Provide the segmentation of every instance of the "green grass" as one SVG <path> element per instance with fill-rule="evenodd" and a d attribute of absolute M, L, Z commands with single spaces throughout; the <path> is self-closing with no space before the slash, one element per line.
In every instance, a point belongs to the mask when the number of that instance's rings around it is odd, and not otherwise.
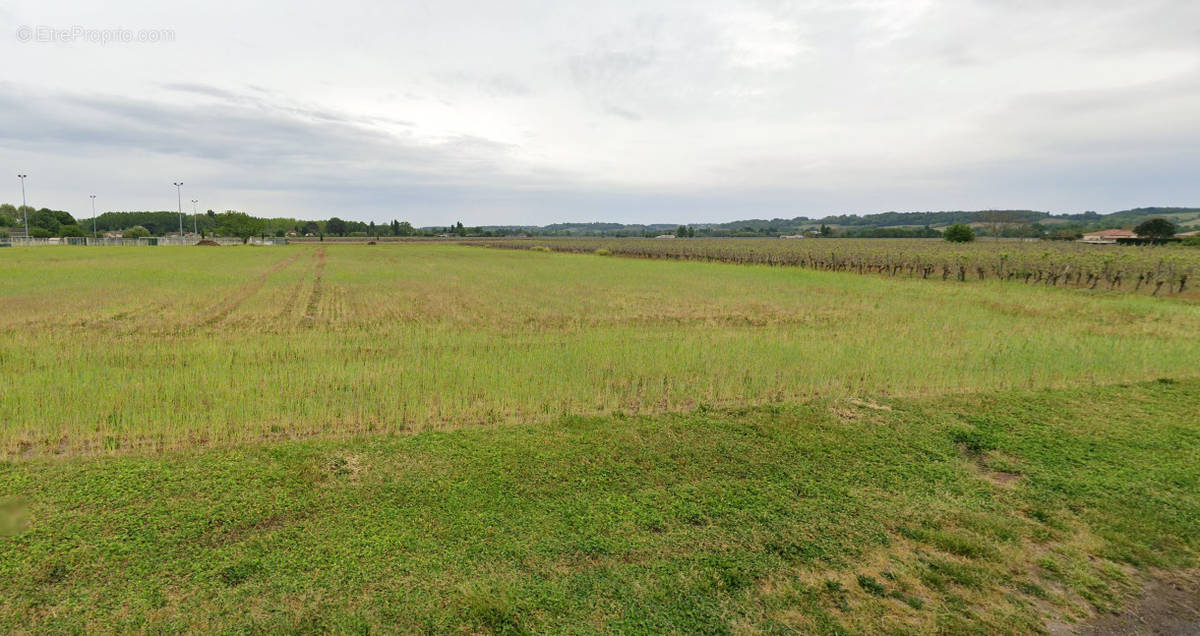
<path fill-rule="evenodd" d="M 494 250 L 428 244 L 265 248 L 73 248 L 11 249 L 0 252 L 0 363 L 10 381 L 0 394 L 0 456 L 19 457 L 236 444 L 249 441 L 451 429 L 500 423 L 549 422 L 566 415 L 647 414 L 851 396 L 932 396 L 1013 388 L 1068 387 L 1196 375 L 1200 349 L 1200 308 L 1184 300 L 983 282 L 958 285 L 797 269 Z"/>
<path fill-rule="evenodd" d="M 1196 568 L 1200 537 L 1200 308 L 1187 299 L 973 281 L 960 284 L 778 267 L 659 261 L 421 243 L 370 247 L 18 249 L 0 251 L 0 604 L 0 632 L 21 632 L 786 633 L 1021 633 L 1115 609 L 1149 571 Z"/>
<path fill-rule="evenodd" d="M 537 424 L 336 440 L 307 440 L 107 457 L 38 458 L 1 463 L 0 629 L 4 631 L 95 632 L 109 631 L 547 633 L 1025 633 L 1040 630 L 1047 612 L 1073 617 L 1112 608 L 1135 581 L 1134 569 L 1196 567 L 1200 539 L 1200 381 L 1194 379 L 1086 388 L 868 400 L 827 397 L 798 404 L 645 416 L 564 417 Z"/>

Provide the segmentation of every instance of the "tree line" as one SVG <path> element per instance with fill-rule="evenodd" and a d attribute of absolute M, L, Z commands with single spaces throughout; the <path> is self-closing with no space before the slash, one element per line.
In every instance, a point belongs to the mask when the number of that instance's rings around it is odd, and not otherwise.
<path fill-rule="evenodd" d="M 34 238 L 67 237 L 79 237 L 87 235 L 69 212 L 44 208 L 36 209 L 30 206 L 16 206 L 6 203 L 0 205 L 0 234 L 9 235 L 9 228 L 23 228 L 27 217 L 29 228 L 29 235 Z"/>

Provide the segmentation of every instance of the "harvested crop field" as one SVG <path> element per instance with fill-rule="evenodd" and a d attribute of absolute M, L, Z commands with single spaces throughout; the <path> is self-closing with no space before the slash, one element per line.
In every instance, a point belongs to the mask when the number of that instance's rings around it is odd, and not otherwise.
<path fill-rule="evenodd" d="M 0 449 L 9 456 L 104 451 L 138 447 L 163 448 L 267 439 L 444 429 L 575 415 L 656 413 L 852 395 L 913 396 L 1011 388 L 1043 388 L 1194 376 L 1200 356 L 1200 310 L 1194 303 L 1136 295 L 1031 287 L 986 281 L 957 285 L 786 268 L 671 262 L 424 244 L 377 246 L 250 248 L 179 251 L 130 248 L 95 250 L 13 250 L 3 255 L 7 281 L 0 293 L 0 363 L 18 382 L 0 400 Z"/>

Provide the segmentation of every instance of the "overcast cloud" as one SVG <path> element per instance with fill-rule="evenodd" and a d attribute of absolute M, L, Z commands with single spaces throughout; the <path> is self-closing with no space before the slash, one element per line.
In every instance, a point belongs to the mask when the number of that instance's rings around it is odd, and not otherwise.
<path fill-rule="evenodd" d="M 0 2 L 0 162 L 12 175 L 0 201 L 19 201 L 18 171 L 28 173 L 29 203 L 87 215 L 92 192 L 102 210 L 174 209 L 174 181 L 183 180 L 185 201 L 198 197 L 201 209 L 238 209 L 262 215 L 447 224 L 547 223 L 560 221 L 689 222 L 887 211 L 1018 207 L 1058 211 L 1113 210 L 1142 205 L 1200 205 L 1200 3 L 1195 0 L 861 0 L 730 2 L 644 0 L 593 2 L 258 2 L 253 6 L 116 0 L 85 7 L 58 2 Z M 167 33 L 174 41 L 95 43 L 111 29 Z M 77 33 L 47 43 L 47 27 Z"/>

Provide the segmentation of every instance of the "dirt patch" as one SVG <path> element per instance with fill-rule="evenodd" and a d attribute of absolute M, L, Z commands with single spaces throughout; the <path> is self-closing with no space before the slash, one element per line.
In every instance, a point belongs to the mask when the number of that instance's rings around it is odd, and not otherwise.
<path fill-rule="evenodd" d="M 981 466 L 981 472 L 985 478 L 994 484 L 1000 486 L 1008 486 L 1013 484 L 1021 479 L 1022 475 L 1018 473 L 996 470 L 990 470 Z"/>
<path fill-rule="evenodd" d="M 1130 600 L 1120 613 L 1102 615 L 1080 624 L 1051 624 L 1046 627 L 1053 636 L 1126 636 L 1139 635 L 1182 636 L 1200 634 L 1200 570 L 1179 573 L 1156 572 L 1143 587 L 1140 596 Z"/>
<path fill-rule="evenodd" d="M 200 246 L 220 246 L 220 243 L 210 240 L 201 240 L 195 245 Z"/>
<path fill-rule="evenodd" d="M 893 407 L 886 405 L 881 405 L 869 400 L 864 400 L 852 397 L 847 399 L 847 402 L 855 406 L 878 411 L 891 411 Z"/>

